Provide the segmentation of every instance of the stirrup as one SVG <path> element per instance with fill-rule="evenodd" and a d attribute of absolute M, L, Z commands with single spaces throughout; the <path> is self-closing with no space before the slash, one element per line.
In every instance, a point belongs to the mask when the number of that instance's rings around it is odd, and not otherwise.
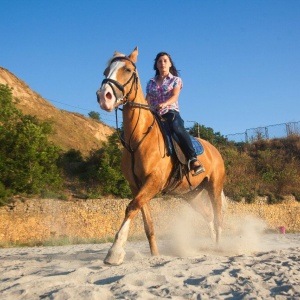
<path fill-rule="evenodd" d="M 201 164 L 198 166 L 194 166 L 192 170 L 194 171 L 192 174 L 192 176 L 196 176 L 206 171 L 205 170 L 205 169 L 203 165 L 200 161 L 195 158 L 188 160 L 188 169 L 190 173 L 191 171 L 191 164 L 195 162 L 196 161 L 197 161 Z"/>
<path fill-rule="evenodd" d="M 205 172 L 205 170 L 204 166 L 200 163 L 200 165 L 195 167 L 194 169 L 194 173 L 192 173 L 192 176 L 196 176 L 204 172 Z"/>

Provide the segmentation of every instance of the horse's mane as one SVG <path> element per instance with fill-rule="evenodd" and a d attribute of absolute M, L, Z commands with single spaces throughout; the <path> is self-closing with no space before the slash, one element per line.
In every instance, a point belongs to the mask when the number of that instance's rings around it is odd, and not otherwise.
<path fill-rule="evenodd" d="M 114 54 L 108 61 L 107 64 L 108 67 L 110 65 L 112 60 L 117 56 L 124 56 L 124 57 L 127 55 L 117 52 L 116 50 Z"/>

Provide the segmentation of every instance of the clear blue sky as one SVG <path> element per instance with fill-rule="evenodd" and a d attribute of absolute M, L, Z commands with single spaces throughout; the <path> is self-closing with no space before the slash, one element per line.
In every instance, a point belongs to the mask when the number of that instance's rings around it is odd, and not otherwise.
<path fill-rule="evenodd" d="M 249 128 L 291 122 L 300 121 L 300 0 L 294 0 L 174 0 L 170 1 L 158 0 L 147 1 L 139 0 L 114 0 L 110 1 L 80 0 L 2 0 L 0 6 L 0 25 L 1 31 L 0 66 L 4 67 L 26 82 L 32 89 L 59 108 L 87 115 L 91 111 L 98 111 L 102 120 L 110 126 L 115 126 L 115 114 L 102 111 L 98 107 L 95 94 L 103 78 L 102 74 L 107 62 L 115 50 L 128 54 L 138 45 L 139 51 L 137 66 L 144 92 L 148 80 L 154 75 L 153 66 L 154 57 L 160 50 L 169 52 L 181 74 L 184 86 L 179 101 L 182 115 L 187 127 L 194 125 L 186 121 L 195 121 L 224 135 L 242 132 Z"/>

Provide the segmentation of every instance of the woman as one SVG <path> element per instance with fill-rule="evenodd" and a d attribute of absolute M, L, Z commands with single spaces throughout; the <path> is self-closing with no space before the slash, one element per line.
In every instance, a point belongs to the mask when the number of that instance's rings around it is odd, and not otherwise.
<path fill-rule="evenodd" d="M 157 54 L 154 64 L 155 76 L 147 83 L 146 92 L 146 98 L 150 106 L 155 107 L 158 112 L 167 122 L 170 128 L 176 135 L 179 139 L 180 145 L 189 162 L 188 164 L 193 171 L 192 175 L 195 176 L 205 171 L 204 167 L 198 160 L 189 135 L 184 127 L 184 122 L 181 117 L 179 111 L 178 100 L 181 88 L 182 88 L 182 81 L 178 74 L 178 72 L 169 54 L 165 52 L 161 52 Z"/>

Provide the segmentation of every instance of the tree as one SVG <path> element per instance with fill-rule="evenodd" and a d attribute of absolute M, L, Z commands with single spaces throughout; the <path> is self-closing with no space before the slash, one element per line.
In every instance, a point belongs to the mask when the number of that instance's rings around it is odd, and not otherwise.
<path fill-rule="evenodd" d="M 224 145 L 227 143 L 227 139 L 218 132 L 214 132 L 212 128 L 208 127 L 203 126 L 205 125 L 200 125 L 197 123 L 195 123 L 193 127 L 189 129 L 189 134 L 196 137 L 198 136 L 198 133 L 200 133 L 200 138 L 201 138 L 208 141 L 214 145 L 217 146 Z"/>
<path fill-rule="evenodd" d="M 89 117 L 95 120 L 100 121 L 101 121 L 100 114 L 99 112 L 92 111 L 88 113 Z"/>
<path fill-rule="evenodd" d="M 21 111 L 15 108 L 12 102 L 12 94 L 10 89 L 6 86 L 0 85 L 0 156 L 0 172 L 1 176 L 0 181 L 6 190 L 16 193 L 26 193 L 28 194 L 37 193 L 49 188 L 58 188 L 61 182 L 61 178 L 56 163 L 59 153 L 59 148 L 48 141 L 48 135 L 52 130 L 50 122 L 39 122 L 36 117 L 28 115 L 23 115 Z"/>
<path fill-rule="evenodd" d="M 13 97 L 12 96 L 12 89 L 7 86 L 9 85 L 6 85 L 0 84 L 0 123 L 2 126 L 6 123 L 13 123 L 17 119 L 20 117 L 21 113 L 18 109 L 16 109 L 12 101 Z"/>

